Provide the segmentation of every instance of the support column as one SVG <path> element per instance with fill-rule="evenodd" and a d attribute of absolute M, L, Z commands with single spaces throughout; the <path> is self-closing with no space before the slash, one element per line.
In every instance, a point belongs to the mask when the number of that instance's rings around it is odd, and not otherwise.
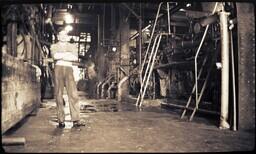
<path fill-rule="evenodd" d="M 230 126 L 228 122 L 228 118 L 229 102 L 229 42 L 228 23 L 228 19 L 229 13 L 225 12 L 224 9 L 219 13 L 220 18 L 220 22 L 221 40 L 221 61 L 222 65 L 221 76 L 221 107 L 220 124 L 219 128 L 222 129 L 226 129 L 230 128 Z"/>
<path fill-rule="evenodd" d="M 120 42 L 121 48 L 120 55 L 120 64 L 124 69 L 127 72 L 129 72 L 129 63 L 130 59 L 129 44 L 130 31 L 129 22 L 125 20 L 126 18 L 126 13 L 125 15 L 124 11 L 119 12 L 121 13 L 120 28 Z M 125 84 L 124 82 L 121 88 L 122 88 L 122 96 L 125 96 L 129 94 L 128 83 L 127 81 Z M 125 77 L 124 76 L 122 73 L 121 78 L 121 79 Z"/>

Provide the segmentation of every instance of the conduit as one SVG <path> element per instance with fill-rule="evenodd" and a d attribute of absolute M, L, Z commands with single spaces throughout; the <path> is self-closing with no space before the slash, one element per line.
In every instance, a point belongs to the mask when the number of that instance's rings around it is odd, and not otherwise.
<path fill-rule="evenodd" d="M 228 118 L 229 98 L 229 42 L 228 23 L 228 19 L 229 13 L 222 9 L 222 10 L 219 14 L 220 22 L 221 42 L 221 61 L 222 65 L 221 72 L 221 107 L 220 124 L 219 128 L 222 129 L 226 129 L 230 128 L 230 126 L 228 122 Z"/>
<path fill-rule="evenodd" d="M 118 101 L 121 101 L 122 97 L 122 86 L 124 82 L 125 84 L 125 80 L 126 82 L 129 78 L 129 76 L 126 76 L 122 78 L 118 84 L 118 88 L 117 91 L 118 89 L 117 93 L 119 93 L 117 95 Z"/>

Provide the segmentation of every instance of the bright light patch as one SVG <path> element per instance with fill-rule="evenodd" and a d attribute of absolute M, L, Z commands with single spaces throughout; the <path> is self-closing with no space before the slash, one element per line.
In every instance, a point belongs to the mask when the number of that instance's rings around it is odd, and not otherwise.
<path fill-rule="evenodd" d="M 91 37 L 89 32 L 86 38 L 86 41 L 89 42 L 91 42 Z"/>
<path fill-rule="evenodd" d="M 64 17 L 65 23 L 69 24 L 74 22 L 74 19 L 72 15 L 70 14 L 66 14 Z"/>
<path fill-rule="evenodd" d="M 74 28 L 70 25 L 68 25 L 65 27 L 65 31 L 68 32 L 72 31 L 73 29 Z"/>
<path fill-rule="evenodd" d="M 116 47 L 112 47 L 112 51 L 115 52 L 116 52 L 117 48 L 116 50 Z"/>

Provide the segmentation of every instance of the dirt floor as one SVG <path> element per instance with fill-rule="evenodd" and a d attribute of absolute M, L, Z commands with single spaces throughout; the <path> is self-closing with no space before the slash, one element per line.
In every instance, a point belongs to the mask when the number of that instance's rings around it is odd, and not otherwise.
<path fill-rule="evenodd" d="M 249 132 L 225 130 L 220 130 L 216 124 L 211 120 L 201 117 L 196 116 L 192 122 L 180 119 L 180 115 L 181 111 L 162 108 L 160 106 L 146 107 L 141 110 L 137 109 L 133 104 L 124 102 L 120 103 L 114 100 L 91 100 L 81 99 L 81 117 L 87 122 L 86 126 L 79 129 L 71 128 L 72 124 L 67 109 L 66 112 L 66 128 L 62 129 L 57 128 L 56 106 L 54 100 L 45 100 L 36 115 L 30 115 L 4 135 L 4 137 L 25 137 L 26 141 L 25 145 L 13 146 L 3 146 L 5 152 L 78 152 L 203 152 L 250 151 L 254 149 L 255 143 L 255 132 Z"/>

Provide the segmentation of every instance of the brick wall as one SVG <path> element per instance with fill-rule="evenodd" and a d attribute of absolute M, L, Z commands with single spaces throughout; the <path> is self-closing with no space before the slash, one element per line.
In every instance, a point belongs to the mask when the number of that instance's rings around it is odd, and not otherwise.
<path fill-rule="evenodd" d="M 6 131 L 39 106 L 40 102 L 41 93 L 40 92 L 40 82 L 36 78 L 36 70 L 30 65 L 32 64 L 24 63 L 23 61 L 11 56 L 7 54 L 2 54 L 2 68 L 1 101 L 1 109 L 2 135 Z"/>

